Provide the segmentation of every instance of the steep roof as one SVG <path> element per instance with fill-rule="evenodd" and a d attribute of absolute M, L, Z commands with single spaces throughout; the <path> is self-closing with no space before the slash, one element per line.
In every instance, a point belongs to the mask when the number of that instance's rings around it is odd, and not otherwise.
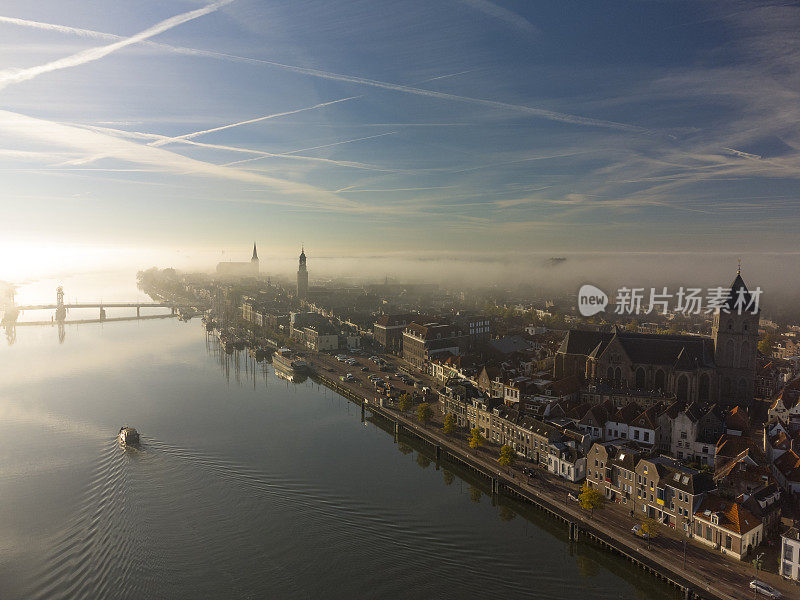
<path fill-rule="evenodd" d="M 609 420 L 612 422 L 630 424 L 638 417 L 642 414 L 642 409 L 637 404 L 632 402 L 620 408 Z"/>
<path fill-rule="evenodd" d="M 714 355 L 713 340 L 698 336 L 647 334 L 635 333 L 619 330 L 615 336 L 630 359 L 633 363 L 659 365 L 669 365 L 681 370 L 692 370 L 699 367 L 714 367 Z"/>
<path fill-rule="evenodd" d="M 521 352 L 530 349 L 532 345 L 529 341 L 518 335 L 512 335 L 494 339 L 489 342 L 490 345 L 493 350 L 501 354 L 511 354 L 515 352 Z"/>
<path fill-rule="evenodd" d="M 750 456 L 759 463 L 764 462 L 763 452 L 758 446 L 756 442 L 747 436 L 742 436 L 727 434 L 723 434 L 716 443 L 716 456 L 730 459 L 734 458 L 746 450 L 750 451 Z"/>
<path fill-rule="evenodd" d="M 703 519 L 709 521 L 713 513 L 719 514 L 719 526 L 741 535 L 750 531 L 760 525 L 761 521 L 745 508 L 738 502 L 729 500 L 721 497 L 715 494 L 707 494 L 696 511 L 695 516 Z"/>
<path fill-rule="evenodd" d="M 750 293 L 741 276 L 741 272 L 737 270 L 737 274 L 732 284 L 726 300 L 724 306 L 729 312 L 737 312 L 737 303 L 743 313 L 746 310 L 752 300 L 752 294 Z M 739 299 L 741 295 L 741 300 Z"/>
<path fill-rule="evenodd" d="M 789 450 L 777 458 L 775 460 L 773 464 L 778 471 L 789 481 L 794 482 L 800 482 L 800 457 L 795 451 Z"/>
<path fill-rule="evenodd" d="M 613 333 L 582 330 L 569 330 L 558 350 L 559 353 L 568 354 L 589 355 L 600 344 L 604 347 L 613 338 Z"/>
<path fill-rule="evenodd" d="M 727 429 L 731 429 L 746 432 L 750 429 L 750 422 L 748 417 L 745 413 L 744 409 L 738 406 L 736 406 L 727 413 L 725 420 Z"/>

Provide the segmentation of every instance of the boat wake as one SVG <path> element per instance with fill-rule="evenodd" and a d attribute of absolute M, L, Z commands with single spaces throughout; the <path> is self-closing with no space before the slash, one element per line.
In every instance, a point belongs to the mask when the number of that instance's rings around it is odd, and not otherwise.
<path fill-rule="evenodd" d="M 329 595 L 330 591 L 319 586 L 318 569 L 327 561 L 326 568 L 343 567 L 355 557 L 372 564 L 361 581 L 352 583 L 351 595 L 369 589 L 369 595 L 391 594 L 403 580 L 412 587 L 420 571 L 434 569 L 441 578 L 463 578 L 463 564 L 480 565 L 470 577 L 517 597 L 543 597 L 533 589 L 524 589 L 497 574 L 519 561 L 514 555 L 487 553 L 465 533 L 454 533 L 412 514 L 398 514 L 349 497 L 340 496 L 311 483 L 142 436 L 140 448 L 120 448 L 116 439 L 104 447 L 71 524 L 52 545 L 52 551 L 31 583 L 27 598 L 132 598 L 257 597 L 304 598 Z M 386 579 L 382 574 L 388 561 L 392 566 L 392 578 Z M 364 556 L 365 548 L 381 548 L 375 556 Z"/>

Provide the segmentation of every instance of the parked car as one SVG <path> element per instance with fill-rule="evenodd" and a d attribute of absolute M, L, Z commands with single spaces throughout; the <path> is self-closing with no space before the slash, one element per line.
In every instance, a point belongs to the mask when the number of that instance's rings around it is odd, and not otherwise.
<path fill-rule="evenodd" d="M 370 370 L 369 367 L 365 366 L 361 368 L 361 371 L 364 372 L 368 372 Z"/>
<path fill-rule="evenodd" d="M 650 534 L 649 534 L 642 529 L 640 525 L 636 524 L 638 525 L 634 525 L 634 526 L 631 530 L 635 535 L 644 539 L 648 539 L 650 538 Z"/>
<path fill-rule="evenodd" d="M 749 585 L 750 589 L 755 590 L 758 594 L 774 599 L 778 599 L 782 598 L 782 594 L 777 590 L 768 584 L 758 580 L 752 580 Z"/>

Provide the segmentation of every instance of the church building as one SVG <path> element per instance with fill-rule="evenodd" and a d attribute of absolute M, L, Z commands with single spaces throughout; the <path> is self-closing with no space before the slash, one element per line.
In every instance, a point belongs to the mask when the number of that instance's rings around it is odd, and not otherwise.
<path fill-rule="evenodd" d="M 744 309 L 752 299 L 739 271 L 721 308 L 717 309 L 713 320 L 712 337 L 684 335 L 662 335 L 633 333 L 616 328 L 611 332 L 570 330 L 555 356 L 554 377 L 558 379 L 578 374 L 589 382 L 615 389 L 652 391 L 675 396 L 678 400 L 718 402 L 724 405 L 750 404 L 754 397 L 759 318 L 759 313 Z"/>
<path fill-rule="evenodd" d="M 230 261 L 218 263 L 216 269 L 217 274 L 221 276 L 236 277 L 254 277 L 259 275 L 260 271 L 259 261 L 255 241 L 254 243 L 252 256 L 250 262 L 234 262 Z"/>

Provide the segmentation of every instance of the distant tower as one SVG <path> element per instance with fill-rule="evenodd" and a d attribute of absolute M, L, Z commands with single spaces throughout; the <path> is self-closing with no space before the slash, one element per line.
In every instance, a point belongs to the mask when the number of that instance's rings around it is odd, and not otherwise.
<path fill-rule="evenodd" d="M 255 274 L 258 275 L 260 271 L 259 264 L 259 259 L 257 253 L 256 244 L 254 241 L 253 252 L 251 262 L 252 268 Z"/>
<path fill-rule="evenodd" d="M 304 246 L 301 250 L 301 254 L 299 258 L 299 266 L 297 274 L 297 296 L 301 299 L 305 299 L 307 294 L 308 286 L 308 273 L 306 265 L 306 256 L 304 252 Z"/>
<path fill-rule="evenodd" d="M 741 276 L 741 267 L 738 268 L 736 277 L 728 294 L 728 298 L 722 309 L 718 309 L 713 319 L 712 335 L 714 342 L 717 371 L 718 398 L 721 403 L 730 405 L 737 404 L 749 404 L 753 400 L 755 389 L 755 376 L 757 365 L 757 351 L 760 311 L 754 314 L 748 305 L 752 301 L 752 297 Z"/>

